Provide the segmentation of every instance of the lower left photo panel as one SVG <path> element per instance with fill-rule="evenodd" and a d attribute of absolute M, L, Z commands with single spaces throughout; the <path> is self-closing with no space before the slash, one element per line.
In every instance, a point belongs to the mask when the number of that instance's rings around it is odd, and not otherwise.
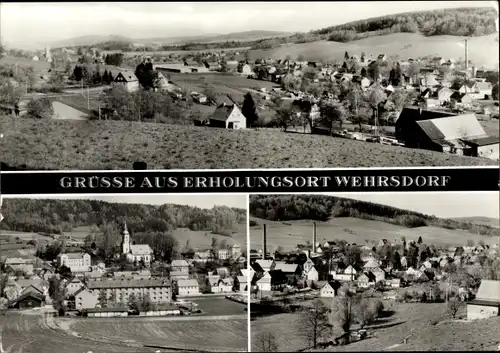
<path fill-rule="evenodd" d="M 247 211 L 247 195 L 145 195 L 63 196 L 19 198 L 2 198 L 0 221 L 0 352 L 47 353 L 73 353 L 211 351 L 248 351 L 248 342 Z"/>

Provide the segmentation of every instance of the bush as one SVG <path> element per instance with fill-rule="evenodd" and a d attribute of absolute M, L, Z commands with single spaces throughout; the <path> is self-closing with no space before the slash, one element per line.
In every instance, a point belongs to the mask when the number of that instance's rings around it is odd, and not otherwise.
<path fill-rule="evenodd" d="M 33 99 L 28 102 L 26 108 L 28 116 L 32 118 L 41 119 L 49 119 L 53 116 L 54 112 L 53 108 L 52 103 L 48 98 L 41 98 L 39 99 Z"/>

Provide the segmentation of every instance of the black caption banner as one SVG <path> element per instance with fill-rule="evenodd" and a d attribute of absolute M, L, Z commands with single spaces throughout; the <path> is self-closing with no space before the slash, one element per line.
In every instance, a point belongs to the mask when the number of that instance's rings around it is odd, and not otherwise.
<path fill-rule="evenodd" d="M 421 191 L 499 191 L 500 168 L 496 167 L 483 167 L 481 168 L 453 168 L 437 169 L 433 168 L 411 169 L 367 169 L 277 170 L 253 170 L 153 171 L 126 171 L 30 172 L 2 172 L 0 188 L 2 195 L 50 194 L 153 193 L 243 193 L 336 192 L 398 192 Z"/>

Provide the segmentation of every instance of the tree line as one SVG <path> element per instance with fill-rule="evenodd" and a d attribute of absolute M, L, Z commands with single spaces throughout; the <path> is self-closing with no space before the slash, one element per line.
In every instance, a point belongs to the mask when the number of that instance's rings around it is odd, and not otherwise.
<path fill-rule="evenodd" d="M 477 234 L 491 236 L 500 236 L 500 230 L 489 226 L 475 224 L 471 222 L 464 222 L 448 219 L 439 218 L 412 211 L 399 209 L 394 207 L 368 202 L 323 195 L 251 195 L 249 207 L 251 216 L 274 221 L 280 221 L 306 219 L 325 221 L 333 217 L 350 217 L 373 220 L 378 220 L 411 228 L 425 226 L 433 226 L 451 229 L 461 229 Z"/>
<path fill-rule="evenodd" d="M 211 209 L 203 209 L 191 206 L 167 204 L 161 206 L 140 204 L 123 204 L 92 200 L 45 200 L 23 199 L 10 199 L 3 202 L 2 213 L 5 218 L 0 225 L 0 229 L 28 232 L 35 232 L 61 234 L 76 227 L 97 225 L 98 227 L 113 223 L 122 224 L 126 222 L 131 232 L 139 233 L 152 232 L 168 232 L 178 228 L 187 228 L 195 230 L 215 231 L 232 228 L 234 224 L 246 222 L 246 214 L 245 210 L 221 206 L 217 206 Z"/>

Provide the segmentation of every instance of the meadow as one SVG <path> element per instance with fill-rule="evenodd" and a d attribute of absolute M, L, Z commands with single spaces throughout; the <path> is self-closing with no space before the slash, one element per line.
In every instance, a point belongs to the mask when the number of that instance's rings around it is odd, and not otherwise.
<path fill-rule="evenodd" d="M 461 230 L 454 230 L 430 226 L 413 228 L 408 228 L 379 221 L 360 219 L 356 218 L 345 217 L 341 218 L 333 218 L 325 222 L 317 222 L 317 241 L 321 243 L 327 241 L 344 240 L 350 243 L 372 246 L 384 238 L 400 244 L 403 235 L 408 241 L 412 240 L 417 241 L 420 235 L 425 243 L 440 246 L 464 246 L 470 238 L 477 244 L 480 240 L 487 244 L 499 243 L 497 238 L 474 234 Z M 312 242 L 313 232 L 313 220 L 304 220 L 280 222 L 275 222 L 254 218 L 250 218 L 258 224 L 250 228 L 250 249 L 262 249 L 263 224 L 266 224 L 267 234 L 267 246 L 270 251 L 275 251 L 280 245 L 286 252 L 295 249 L 297 244 L 304 244 L 308 241 Z"/>
<path fill-rule="evenodd" d="M 382 323 L 375 324 L 366 328 L 375 336 L 348 345 L 331 348 L 321 351 L 388 351 L 392 350 L 403 351 L 422 351 L 435 350 L 440 351 L 457 350 L 495 350 L 500 338 L 498 331 L 500 321 L 499 317 L 471 322 L 451 321 L 446 313 L 446 305 L 442 303 L 399 303 L 391 302 L 391 308 L 395 313 Z M 259 351 L 258 339 L 260 332 L 265 331 L 270 332 L 275 336 L 279 351 L 295 351 L 308 348 L 307 340 L 301 334 L 304 324 L 299 314 L 279 314 L 256 319 L 251 322 L 252 332 L 252 351 Z M 404 338 L 408 339 L 407 344 L 403 344 Z M 464 308 L 458 315 L 464 315 Z M 388 305 L 389 301 L 384 301 L 384 306 Z"/>
<path fill-rule="evenodd" d="M 4 135 L 0 150 L 3 162 L 10 166 L 23 167 L 30 169 L 78 169 L 97 170 L 130 169 L 135 161 L 145 161 L 150 169 L 220 169 L 243 168 L 277 168 L 374 167 L 430 166 L 456 166 L 499 165 L 494 160 L 445 154 L 437 152 L 376 144 L 332 137 L 264 130 L 230 130 L 201 127 L 118 121 L 81 121 L 17 119 L 4 116 L 0 118 L 0 130 Z"/>
<path fill-rule="evenodd" d="M 366 38 L 346 43 L 327 41 L 322 41 L 294 44 L 287 44 L 276 48 L 265 50 L 250 50 L 250 56 L 251 60 L 270 58 L 278 59 L 289 56 L 293 58 L 300 56 L 309 61 L 315 60 L 320 61 L 343 60 L 346 51 L 351 55 L 356 55 L 360 56 L 362 52 L 375 57 L 382 53 L 388 56 L 398 56 L 404 59 L 431 56 L 439 56 L 447 59 L 451 58 L 455 59 L 464 58 L 463 37 L 453 36 L 436 36 L 426 37 L 420 34 L 412 33 L 396 33 L 387 35 Z M 469 38 L 468 42 L 469 58 L 477 67 L 484 66 L 491 69 L 498 68 L 498 54 L 499 48 L 498 33 L 485 36 Z"/>

